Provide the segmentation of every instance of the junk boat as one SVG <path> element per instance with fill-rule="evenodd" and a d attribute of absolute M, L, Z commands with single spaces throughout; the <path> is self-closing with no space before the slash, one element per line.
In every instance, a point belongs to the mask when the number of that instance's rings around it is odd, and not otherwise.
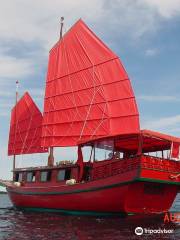
<path fill-rule="evenodd" d="M 44 101 L 44 111 L 42 115 L 28 92 L 18 101 L 12 110 L 9 136 L 8 155 L 14 156 L 13 173 L 13 181 L 5 183 L 10 198 L 14 206 L 19 209 L 38 210 L 75 214 L 102 215 L 137 213 L 161 213 L 169 210 L 178 192 L 180 184 L 180 165 L 179 156 L 180 138 L 175 137 L 149 130 L 140 130 L 139 114 L 133 90 L 128 76 L 118 56 L 109 49 L 88 27 L 80 18 L 67 33 L 62 36 L 63 21 L 61 24 L 60 39 L 50 51 Z M 16 168 L 15 163 L 16 155 L 39 153 L 48 152 L 47 166 Z M 77 145 L 77 161 L 66 160 L 55 163 L 53 151 L 55 147 L 71 147 Z"/>

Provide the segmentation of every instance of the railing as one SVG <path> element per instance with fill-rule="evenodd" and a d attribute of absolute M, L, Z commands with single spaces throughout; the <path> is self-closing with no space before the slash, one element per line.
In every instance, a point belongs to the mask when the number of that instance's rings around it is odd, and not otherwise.
<path fill-rule="evenodd" d="M 179 161 L 175 161 L 166 159 L 158 158 L 159 157 L 149 156 L 144 155 L 142 156 L 141 157 L 141 167 L 144 168 L 158 170 L 169 172 L 180 172 L 180 163 Z"/>
<path fill-rule="evenodd" d="M 98 165 L 93 167 L 92 172 L 91 179 L 94 180 L 108 177 L 116 175 L 133 170 L 139 168 L 151 169 L 161 171 L 176 173 L 180 172 L 180 162 L 176 161 L 159 158 L 153 156 L 149 156 L 143 155 L 141 156 L 133 157 L 131 158 L 123 159 L 108 161 L 103 164 L 99 166 Z"/>
<path fill-rule="evenodd" d="M 109 162 L 110 163 L 106 163 L 103 165 L 95 167 L 93 167 L 92 172 L 92 179 L 94 180 L 103 178 L 111 176 L 118 175 L 118 174 L 133 170 L 134 169 L 138 168 L 139 165 L 140 167 L 140 157 L 134 157 L 136 158 L 122 159 L 118 160 Z"/>

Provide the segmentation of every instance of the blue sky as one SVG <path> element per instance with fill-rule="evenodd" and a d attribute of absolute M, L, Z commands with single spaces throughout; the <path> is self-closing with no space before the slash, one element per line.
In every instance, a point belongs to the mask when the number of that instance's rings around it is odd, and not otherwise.
<path fill-rule="evenodd" d="M 65 16 L 65 32 L 77 19 L 82 18 L 89 26 L 121 59 L 128 73 L 132 83 L 137 100 L 140 114 L 141 128 L 148 128 L 180 136 L 180 27 L 180 0 L 115 0 L 111 1 L 107 0 L 52 0 L 33 0 L 29 1 L 17 0 L 12 1 L 8 0 L 4 1 L 0 1 L 0 94 L 0 178 L 9 178 L 11 175 L 12 161 L 12 157 L 7 158 L 7 148 L 10 111 L 14 102 L 15 94 L 15 83 L 18 78 L 20 85 L 19 93 L 22 95 L 24 91 L 28 90 L 42 111 L 45 79 L 46 75 L 48 56 L 48 52 L 58 38 L 59 32 L 59 21 L 61 16 Z M 39 157 L 43 162 L 46 156 L 38 156 L 20 159 L 18 164 L 22 163 L 25 165 L 30 162 L 30 158 L 33 158 L 34 163 L 39 164 Z M 64 150 L 60 153 L 65 156 Z M 66 155 L 66 159 L 71 156 Z"/>

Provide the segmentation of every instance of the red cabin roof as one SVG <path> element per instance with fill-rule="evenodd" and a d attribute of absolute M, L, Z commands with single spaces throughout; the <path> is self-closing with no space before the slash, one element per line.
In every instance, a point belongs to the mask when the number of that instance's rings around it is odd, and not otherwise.
<path fill-rule="evenodd" d="M 142 135 L 147 136 L 154 138 L 158 138 L 162 140 L 165 140 L 171 142 L 175 142 L 180 143 L 180 138 L 169 135 L 154 131 L 150 130 L 149 130 L 143 129 L 145 130 L 141 130 Z"/>
<path fill-rule="evenodd" d="M 165 134 L 150 130 L 140 130 L 140 132 L 138 133 L 121 134 L 108 137 L 104 138 L 98 138 L 94 140 L 99 142 L 105 140 L 112 139 L 112 137 L 115 141 L 115 148 L 121 151 L 126 152 L 137 152 L 139 144 L 140 139 L 141 137 L 142 145 L 142 151 L 144 152 L 148 152 L 166 150 L 170 149 L 172 143 L 176 143 L 180 144 L 180 138 Z M 80 145 L 92 144 L 93 142 L 91 141 L 89 142 L 79 142 Z"/>

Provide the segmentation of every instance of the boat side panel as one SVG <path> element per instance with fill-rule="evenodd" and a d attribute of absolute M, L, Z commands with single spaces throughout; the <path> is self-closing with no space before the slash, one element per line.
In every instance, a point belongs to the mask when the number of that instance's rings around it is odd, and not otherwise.
<path fill-rule="evenodd" d="M 179 176 L 178 175 L 177 173 L 174 173 L 163 170 L 162 171 L 153 169 L 143 169 L 142 167 L 140 174 L 140 178 L 144 178 L 153 179 L 159 181 L 157 180 L 161 181 L 165 181 L 173 184 L 174 183 L 179 184 L 180 186 L 180 178 L 175 176 Z"/>
<path fill-rule="evenodd" d="M 91 211 L 120 212 L 124 211 L 124 203 L 128 189 L 128 185 L 136 179 L 138 175 L 138 170 L 137 169 L 125 173 L 94 181 L 72 185 L 61 185 L 60 183 L 55 185 L 50 185 L 45 183 L 44 185 L 40 184 L 40 185 L 33 183 L 27 186 L 13 187 L 8 187 L 7 190 L 9 194 L 11 200 L 14 205 L 20 207 L 26 207 L 49 208 L 70 210 Z"/>
<path fill-rule="evenodd" d="M 178 186 L 176 185 L 162 183 L 154 182 L 136 182 L 135 184 L 134 182 L 134 187 L 130 186 L 128 192 L 126 196 L 125 210 L 126 212 L 143 213 L 156 213 L 167 212 L 170 208 L 172 205 L 178 191 Z"/>
<path fill-rule="evenodd" d="M 123 185 L 111 188 L 104 189 L 93 191 L 89 191 L 70 194 L 42 195 L 26 195 L 8 191 L 11 200 L 16 207 L 44 208 L 53 209 L 60 209 L 78 211 L 85 211 L 108 212 L 124 212 L 124 203 L 126 198 L 126 194 L 128 190 L 128 184 Z"/>
<path fill-rule="evenodd" d="M 128 182 L 134 181 L 138 176 L 138 172 L 139 173 L 137 169 L 128 172 L 108 177 L 104 177 L 104 178 L 92 181 L 85 182 L 79 183 L 72 185 L 68 185 L 64 182 L 66 181 L 54 182 L 43 182 L 45 183 L 40 182 L 28 183 L 19 187 L 15 186 L 11 188 L 12 191 L 16 191 L 24 193 L 30 192 L 41 193 L 46 192 L 44 193 L 59 192 L 64 192 L 64 193 L 72 191 L 80 191 L 95 188 L 101 188 L 112 185 L 121 184 Z"/>

